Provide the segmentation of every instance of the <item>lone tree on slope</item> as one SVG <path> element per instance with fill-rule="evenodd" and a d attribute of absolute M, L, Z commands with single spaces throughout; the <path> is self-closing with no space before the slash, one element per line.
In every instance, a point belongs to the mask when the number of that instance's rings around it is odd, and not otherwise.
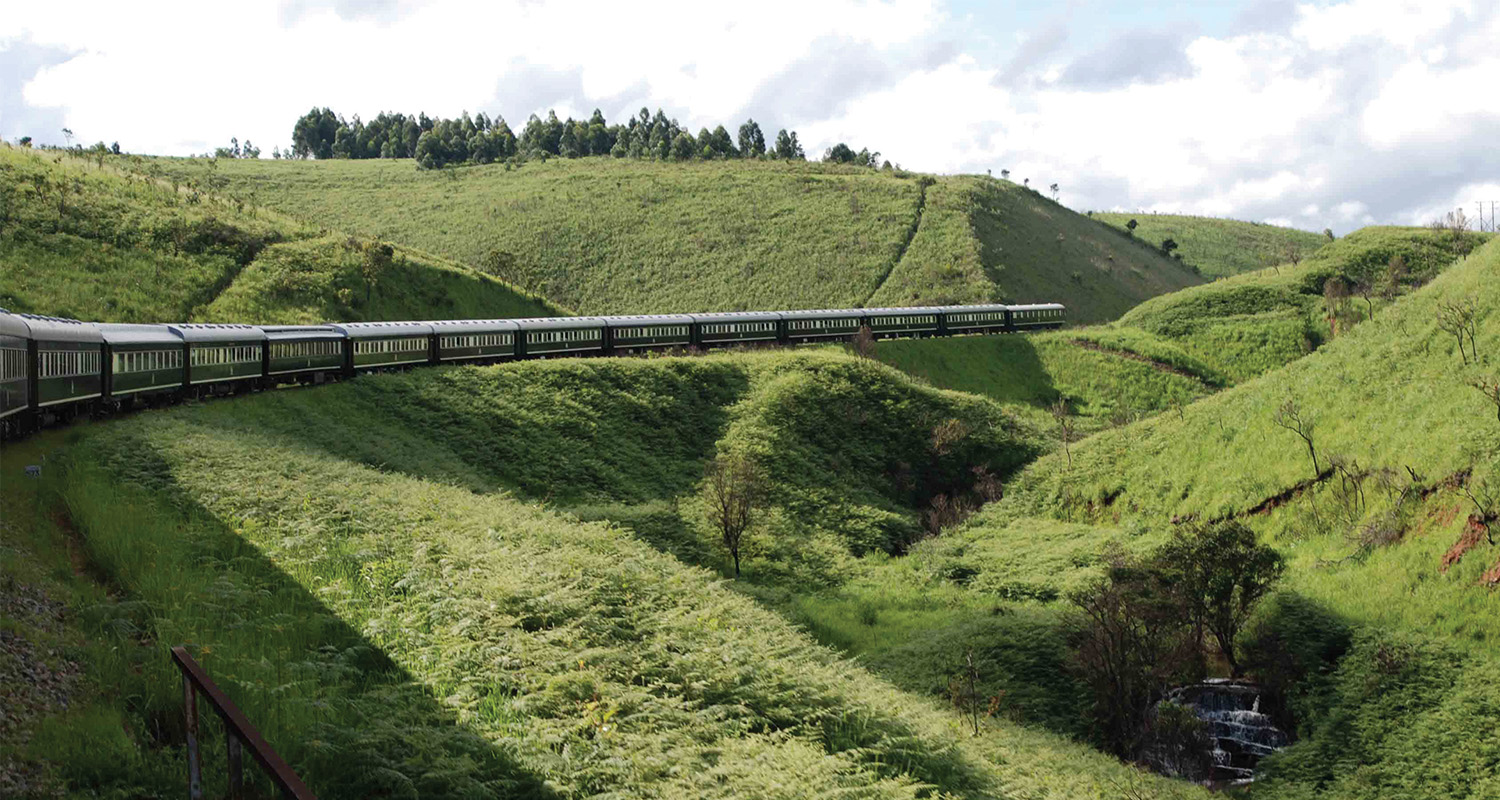
<path fill-rule="evenodd" d="M 1314 479 L 1322 474 L 1313 438 L 1315 426 L 1312 420 L 1305 416 L 1295 398 L 1289 396 L 1274 413 L 1272 420 L 1275 425 L 1295 433 L 1305 442 L 1314 466 Z"/>
<path fill-rule="evenodd" d="M 763 483 L 758 469 L 747 457 L 731 455 L 720 455 L 706 467 L 704 497 L 713 523 L 721 535 L 722 544 L 733 560 L 736 579 L 740 576 L 741 552 L 745 535 L 754 520 L 761 501 Z"/>

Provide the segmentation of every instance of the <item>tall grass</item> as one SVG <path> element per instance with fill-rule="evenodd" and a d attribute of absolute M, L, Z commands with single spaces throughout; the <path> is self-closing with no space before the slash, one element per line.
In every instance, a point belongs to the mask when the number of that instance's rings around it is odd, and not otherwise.
<path fill-rule="evenodd" d="M 591 438 L 579 414 L 590 371 L 597 387 L 635 385 L 607 422 L 641 446 L 674 416 L 674 380 L 705 384 L 706 397 L 675 402 L 737 408 L 743 401 L 709 388 L 727 370 L 743 370 L 772 397 L 787 377 L 812 370 L 840 380 L 892 381 L 886 402 L 908 393 L 889 417 L 918 416 L 923 401 L 938 415 L 980 413 L 963 406 L 988 404 L 916 386 L 883 368 L 842 358 L 804 355 L 538 364 L 429 373 L 439 383 L 419 392 L 409 376 L 364 377 L 350 384 L 139 415 L 88 433 L 69 447 L 71 467 L 58 488 L 95 561 L 122 594 L 140 602 L 131 623 L 149 645 L 135 675 L 122 663 L 94 667 L 118 680 L 143 761 L 165 763 L 174 747 L 177 684 L 164 655 L 167 644 L 190 640 L 204 664 L 320 793 L 329 797 L 391 794 L 549 796 L 913 796 L 934 791 L 956 797 L 1099 795 L 1137 779 L 1130 770 L 1067 740 L 997 718 L 978 739 L 961 734 L 956 718 L 920 695 L 903 692 L 815 643 L 787 620 L 723 585 L 717 574 L 684 565 L 617 527 L 578 520 L 489 489 L 528 467 L 494 455 L 511 430 L 496 426 L 479 442 L 462 444 L 466 431 L 445 432 L 442 412 L 422 426 L 410 421 L 453 402 L 450 414 L 489 402 L 476 388 L 554 422 L 530 455 Z M 379 469 L 325 426 L 337 408 L 366 435 L 396 435 Z M 647 466 L 613 496 L 682 492 L 680 477 Z M 133 766 L 113 785 L 72 772 L 75 785 L 104 789 L 143 780 Z M 722 435 L 713 414 L 697 413 L 704 432 L 704 443 Z M 1151 784 L 1165 796 L 1197 794 L 1161 781 Z M 1026 707 L 1057 708 L 1058 699 L 1041 694 Z M 700 443 L 661 461 L 691 461 Z"/>

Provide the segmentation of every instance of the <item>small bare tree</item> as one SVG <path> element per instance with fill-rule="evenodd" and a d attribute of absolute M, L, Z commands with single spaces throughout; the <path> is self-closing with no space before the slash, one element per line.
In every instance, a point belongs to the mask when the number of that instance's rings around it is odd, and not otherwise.
<path fill-rule="evenodd" d="M 853 354 L 860 358 L 872 360 L 876 357 L 877 341 L 869 325 L 862 325 L 850 340 L 850 349 Z"/>
<path fill-rule="evenodd" d="M 1480 391 L 1486 399 L 1496 406 L 1497 412 L 1497 420 L 1500 420 L 1500 379 L 1492 375 L 1480 375 L 1471 379 L 1470 385 Z"/>
<path fill-rule="evenodd" d="M 1500 516 L 1500 500 L 1486 481 L 1472 481 L 1462 485 L 1461 489 L 1474 506 L 1477 512 L 1471 517 L 1472 523 L 1483 528 L 1487 542 L 1492 546 L 1496 544 L 1492 526 Z"/>
<path fill-rule="evenodd" d="M 1314 478 L 1320 477 L 1322 473 L 1313 437 L 1315 427 L 1313 421 L 1305 415 L 1295 398 L 1289 396 L 1274 413 L 1272 420 L 1275 425 L 1295 433 L 1305 442 L 1314 466 Z"/>
<path fill-rule="evenodd" d="M 1303 257 L 1301 249 L 1294 244 L 1288 244 L 1285 250 L 1285 262 L 1295 267 L 1299 264 Z"/>
<path fill-rule="evenodd" d="M 721 455 L 707 465 L 705 473 L 704 495 L 713 523 L 720 533 L 722 544 L 732 558 L 736 577 L 741 575 L 741 552 L 745 537 L 754 520 L 762 498 L 763 484 L 761 474 L 752 461 L 743 456 Z"/>
<path fill-rule="evenodd" d="M 1445 302 L 1438 305 L 1437 320 L 1438 327 L 1456 338 L 1463 361 L 1467 365 L 1471 353 L 1465 350 L 1466 338 L 1469 343 L 1473 359 L 1476 364 L 1479 360 L 1476 341 L 1478 312 L 1475 304 L 1471 297 L 1459 301 Z"/>
<path fill-rule="evenodd" d="M 949 683 L 949 696 L 955 708 L 971 722 L 974 736 L 980 735 L 980 706 L 983 699 L 979 694 L 978 683 L 979 676 L 974 657 L 974 652 L 971 647 L 965 654 L 965 662 L 962 672 L 951 677 Z"/>
<path fill-rule="evenodd" d="M 1056 424 L 1059 438 L 1063 446 L 1068 465 L 1071 470 L 1071 458 L 1070 445 L 1074 438 L 1076 427 L 1065 398 L 1060 398 L 1050 406 L 1050 410 Z"/>
<path fill-rule="evenodd" d="M 1351 286 L 1352 290 L 1364 300 L 1367 306 L 1366 320 L 1373 320 L 1373 297 L 1377 291 L 1377 284 L 1375 278 L 1372 274 L 1365 274 L 1356 279 Z"/>

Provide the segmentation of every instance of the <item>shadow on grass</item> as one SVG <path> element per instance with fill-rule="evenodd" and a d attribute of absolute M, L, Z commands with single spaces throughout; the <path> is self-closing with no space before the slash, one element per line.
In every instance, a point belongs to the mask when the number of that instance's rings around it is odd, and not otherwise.
<path fill-rule="evenodd" d="M 107 610 L 84 610 L 99 635 L 143 646 L 137 663 L 100 665 L 100 680 L 118 682 L 113 688 L 131 718 L 140 719 L 142 761 L 178 760 L 185 737 L 180 675 L 169 661 L 168 647 L 186 642 L 210 675 L 321 798 L 452 796 L 551 797 L 551 791 L 509 751 L 471 731 L 423 685 L 245 539 L 175 487 L 168 466 L 153 453 L 132 452 L 133 474 L 111 477 L 94 466 L 73 465 L 54 487 L 82 536 L 91 561 L 129 597 Z M 200 706 L 209 793 L 223 792 L 224 744 L 212 714 Z M 158 769 L 122 770 L 99 789 L 130 786 L 144 774 L 160 774 Z"/>
<path fill-rule="evenodd" d="M 313 389 L 273 392 L 224 404 L 208 404 L 192 411 L 196 423 L 272 436 L 358 464 L 480 492 L 510 489 L 529 499 L 568 503 L 662 501 L 689 490 L 701 477 L 702 462 L 710 456 L 728 424 L 729 407 L 748 391 L 749 379 L 744 371 L 722 363 L 686 360 L 645 365 L 639 359 L 572 359 L 477 368 L 425 368 L 409 373 L 361 377 L 345 383 Z"/>
<path fill-rule="evenodd" d="M 923 380 L 936 387 L 977 394 L 1002 403 L 1018 403 L 1044 406 L 1061 397 L 1029 336 L 1005 334 L 964 336 L 935 340 L 900 340 L 881 343 L 876 356 L 880 361 Z"/>

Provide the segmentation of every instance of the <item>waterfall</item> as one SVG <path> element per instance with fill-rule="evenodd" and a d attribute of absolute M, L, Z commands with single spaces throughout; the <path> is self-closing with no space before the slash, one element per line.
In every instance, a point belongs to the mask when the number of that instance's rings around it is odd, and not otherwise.
<path fill-rule="evenodd" d="M 1207 783 L 1243 784 L 1253 780 L 1255 767 L 1261 759 L 1288 744 L 1288 736 L 1261 709 L 1261 688 L 1254 684 L 1226 679 L 1211 679 L 1171 690 L 1163 701 L 1191 709 L 1204 724 L 1211 760 Z"/>

